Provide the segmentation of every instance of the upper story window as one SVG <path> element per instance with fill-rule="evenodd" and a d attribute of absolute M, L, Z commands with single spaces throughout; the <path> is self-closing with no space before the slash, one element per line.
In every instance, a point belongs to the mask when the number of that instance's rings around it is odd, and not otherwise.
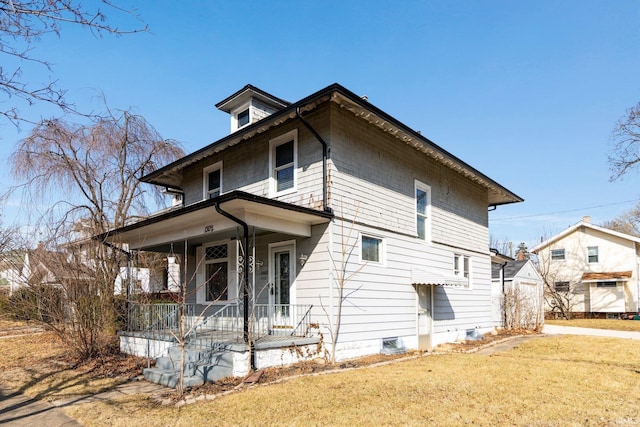
<path fill-rule="evenodd" d="M 555 281 L 554 284 L 554 290 L 558 292 L 569 292 L 570 288 L 570 282 L 568 281 Z"/>
<path fill-rule="evenodd" d="M 208 199 L 213 198 L 219 196 L 222 192 L 222 161 L 215 164 L 205 168 L 203 171 L 203 198 Z"/>
<path fill-rule="evenodd" d="M 416 180 L 415 185 L 415 193 L 416 215 L 416 233 L 419 239 L 424 240 L 429 240 L 429 221 L 430 199 L 430 187 Z"/>
<path fill-rule="evenodd" d="M 596 246 L 592 247 L 588 247 L 588 263 L 598 263 L 598 248 L 599 247 Z"/>
<path fill-rule="evenodd" d="M 361 260 L 376 263 L 382 263 L 383 259 L 383 240 L 379 238 L 365 235 L 361 235 Z"/>
<path fill-rule="evenodd" d="M 297 174 L 297 129 L 270 141 L 270 163 L 272 187 L 272 194 L 295 191 Z"/>
<path fill-rule="evenodd" d="M 553 261 L 560 260 L 565 260 L 565 249 L 555 249 L 551 250 L 551 260 L 555 260 Z"/>

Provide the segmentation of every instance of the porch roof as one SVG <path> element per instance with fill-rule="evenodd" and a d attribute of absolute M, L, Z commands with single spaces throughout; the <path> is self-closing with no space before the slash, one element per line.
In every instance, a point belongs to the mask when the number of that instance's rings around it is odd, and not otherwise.
<path fill-rule="evenodd" d="M 583 283 L 606 281 L 628 281 L 632 276 L 632 271 L 622 271 L 620 272 L 587 272 L 583 273 L 582 280 Z"/>
<path fill-rule="evenodd" d="M 206 240 L 236 236 L 237 223 L 217 212 L 216 205 L 226 212 L 245 222 L 259 232 L 278 232 L 289 235 L 307 237 L 311 235 L 311 226 L 328 222 L 334 217 L 332 213 L 291 204 L 258 196 L 240 191 L 234 191 L 223 195 L 187 206 L 163 212 L 143 220 L 108 232 L 95 238 L 110 243 L 127 243 L 130 249 L 139 249 L 165 251 L 170 243 L 175 242 Z"/>

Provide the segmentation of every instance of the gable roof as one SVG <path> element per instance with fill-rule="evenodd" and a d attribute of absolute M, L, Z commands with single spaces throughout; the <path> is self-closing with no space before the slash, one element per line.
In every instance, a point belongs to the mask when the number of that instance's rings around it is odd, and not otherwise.
<path fill-rule="evenodd" d="M 640 244 L 640 238 L 595 225 L 589 222 L 582 220 L 570 227 L 546 240 L 535 247 L 530 251 L 537 254 L 539 250 L 546 248 L 555 242 L 562 239 L 572 233 L 578 230 L 582 227 L 588 228 L 605 234 L 634 242 Z"/>
<path fill-rule="evenodd" d="M 218 103 L 214 106 L 222 111 L 229 113 L 233 109 L 242 104 L 249 101 L 250 98 L 255 97 L 277 109 L 289 106 L 292 103 L 274 96 L 248 83 L 246 86 Z"/>
<path fill-rule="evenodd" d="M 492 263 L 492 278 L 494 279 L 500 277 L 500 270 L 502 270 L 504 264 L 504 280 L 508 280 L 514 278 L 520 271 L 530 260 L 524 260 L 520 261 L 516 260 L 508 261 L 505 264 Z"/>
<path fill-rule="evenodd" d="M 297 115 L 310 111 L 327 102 L 334 102 L 361 119 L 393 136 L 400 142 L 410 146 L 488 189 L 488 205 L 492 206 L 520 202 L 525 200 L 415 131 L 342 86 L 335 83 L 283 108 L 255 123 L 246 126 L 235 132 L 180 159 L 142 177 L 140 181 L 167 187 L 181 189 L 182 170 L 192 164 L 234 145 L 238 144 L 285 122 L 297 119 Z M 228 97 L 217 105 L 230 101 Z M 243 89 L 230 97 L 238 96 Z"/>

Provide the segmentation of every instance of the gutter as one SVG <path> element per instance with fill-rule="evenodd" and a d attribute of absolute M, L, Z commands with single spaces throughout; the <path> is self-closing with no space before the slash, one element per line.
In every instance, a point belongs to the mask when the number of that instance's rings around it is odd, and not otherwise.
<path fill-rule="evenodd" d="M 244 307 L 243 314 L 243 336 L 244 342 L 248 344 L 250 349 L 250 361 L 252 370 L 256 370 L 255 359 L 255 352 L 253 340 L 251 338 L 249 332 L 249 258 L 248 254 L 249 246 L 249 227 L 247 223 L 220 208 L 220 201 L 215 201 L 215 210 L 220 214 L 243 227 L 243 236 L 245 252 L 245 256 L 243 258 L 243 303 Z"/>
<path fill-rule="evenodd" d="M 296 107 L 296 116 L 303 124 L 322 145 L 322 165 L 323 169 L 322 173 L 323 179 L 323 210 L 326 212 L 332 212 L 332 209 L 328 207 L 328 194 L 327 171 L 328 147 L 327 143 L 323 139 L 317 132 L 302 116 L 300 111 L 300 107 Z"/>

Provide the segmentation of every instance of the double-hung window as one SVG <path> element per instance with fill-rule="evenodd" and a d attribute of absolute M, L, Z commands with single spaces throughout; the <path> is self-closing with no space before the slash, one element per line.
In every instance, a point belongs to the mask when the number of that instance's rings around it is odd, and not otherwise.
<path fill-rule="evenodd" d="M 598 252 L 598 248 L 599 247 L 596 246 L 592 247 L 588 247 L 588 263 L 598 263 L 599 261 Z"/>
<path fill-rule="evenodd" d="M 208 199 L 213 198 L 219 196 L 222 192 L 222 161 L 208 167 L 203 170 L 204 175 L 203 178 L 203 187 L 204 199 Z"/>
<path fill-rule="evenodd" d="M 430 198 L 430 187 L 417 181 L 415 183 L 415 194 L 416 216 L 416 235 L 421 240 L 429 240 L 429 220 Z"/>
<path fill-rule="evenodd" d="M 554 290 L 557 292 L 569 292 L 570 290 L 570 282 L 568 281 L 555 281 L 554 284 Z"/>
<path fill-rule="evenodd" d="M 297 162 L 297 129 L 270 141 L 270 162 L 271 168 L 272 194 L 278 194 L 295 190 L 296 186 Z"/>

